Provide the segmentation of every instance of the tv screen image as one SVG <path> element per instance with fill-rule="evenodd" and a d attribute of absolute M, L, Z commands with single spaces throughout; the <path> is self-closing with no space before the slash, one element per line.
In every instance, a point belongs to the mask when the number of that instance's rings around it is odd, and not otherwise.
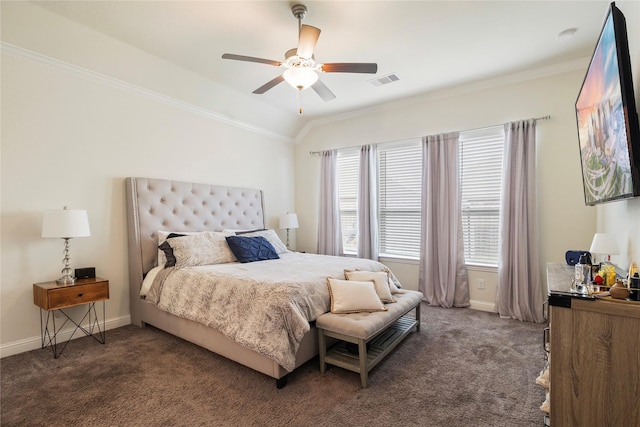
<path fill-rule="evenodd" d="M 585 200 L 588 205 L 640 195 L 640 180 L 638 176 L 640 167 L 638 121 L 632 84 L 631 69 L 624 17 L 612 2 L 576 103 L 576 111 Z"/>

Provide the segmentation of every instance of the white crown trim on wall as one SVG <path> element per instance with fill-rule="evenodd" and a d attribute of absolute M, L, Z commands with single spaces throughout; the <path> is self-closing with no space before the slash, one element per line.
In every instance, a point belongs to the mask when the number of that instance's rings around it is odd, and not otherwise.
<path fill-rule="evenodd" d="M 340 114 L 308 121 L 298 133 L 294 139 L 296 143 L 301 142 L 308 132 L 316 126 L 325 125 L 333 122 L 355 118 L 364 115 L 396 110 L 400 108 L 410 107 L 417 104 L 451 97 L 507 85 L 524 82 L 577 70 L 585 70 L 590 58 L 584 57 L 516 73 L 481 80 L 462 85 L 457 85 L 410 97 Z"/>
<path fill-rule="evenodd" d="M 126 91 L 200 116 L 255 133 L 291 143 L 293 139 L 285 135 L 219 114 L 209 109 L 184 101 L 166 95 L 110 76 L 50 57 L 6 42 L 0 42 L 2 52 L 18 58 L 24 59 L 58 68 L 80 77 L 108 86 Z"/>

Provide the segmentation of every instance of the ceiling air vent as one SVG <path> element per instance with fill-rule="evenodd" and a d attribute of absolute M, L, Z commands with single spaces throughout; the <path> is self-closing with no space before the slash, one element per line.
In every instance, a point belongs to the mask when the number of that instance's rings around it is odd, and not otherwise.
<path fill-rule="evenodd" d="M 384 76 L 382 76 L 378 78 L 368 80 L 368 82 L 377 87 L 383 85 L 394 82 L 399 80 L 399 78 L 395 73 L 391 73 Z"/>

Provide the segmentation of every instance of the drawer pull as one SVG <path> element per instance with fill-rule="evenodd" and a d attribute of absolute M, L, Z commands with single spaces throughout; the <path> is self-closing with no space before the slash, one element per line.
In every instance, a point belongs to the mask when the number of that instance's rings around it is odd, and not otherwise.
<path fill-rule="evenodd" d="M 77 297 L 81 297 L 84 295 L 81 293 L 77 295 L 79 296 Z"/>

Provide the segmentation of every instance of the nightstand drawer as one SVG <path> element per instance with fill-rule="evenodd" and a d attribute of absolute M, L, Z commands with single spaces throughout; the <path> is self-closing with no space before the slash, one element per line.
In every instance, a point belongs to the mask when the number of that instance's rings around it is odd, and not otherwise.
<path fill-rule="evenodd" d="M 60 286 L 53 282 L 34 284 L 34 303 L 38 306 L 46 310 L 53 310 L 63 308 L 105 300 L 109 298 L 109 281 L 100 278 L 78 280 L 74 285 L 66 286 Z"/>
<path fill-rule="evenodd" d="M 99 283 L 59 288 L 54 290 L 49 290 L 48 295 L 49 302 L 48 303 L 49 309 L 53 309 L 83 304 L 108 299 L 109 295 L 108 282 L 99 282 Z"/>

